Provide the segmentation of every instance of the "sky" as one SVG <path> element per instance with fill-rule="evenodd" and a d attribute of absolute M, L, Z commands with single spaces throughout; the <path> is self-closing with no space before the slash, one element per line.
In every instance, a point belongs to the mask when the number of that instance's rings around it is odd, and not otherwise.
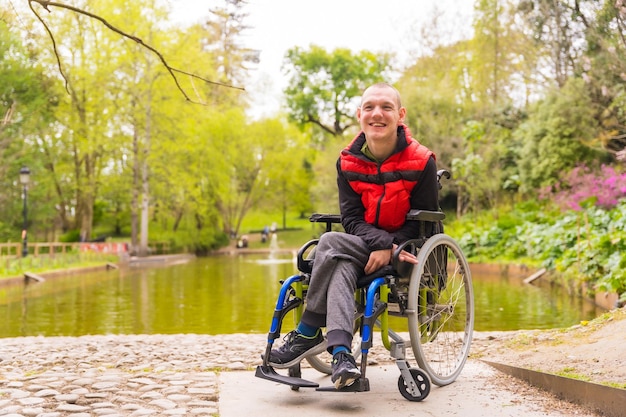
<path fill-rule="evenodd" d="M 446 41 L 453 41 L 471 34 L 471 12 L 475 0 L 320 0 L 312 1 L 290 0 L 249 0 L 244 11 L 249 14 L 247 23 L 250 27 L 242 41 L 243 46 L 260 51 L 260 63 L 253 66 L 250 83 L 244 87 L 252 100 L 251 118 L 269 117 L 279 112 L 282 101 L 282 92 L 288 81 L 281 71 L 283 58 L 287 50 L 296 46 L 306 48 L 313 44 L 331 51 L 337 48 L 348 48 L 356 52 L 363 50 L 375 52 L 395 52 L 400 60 L 406 62 L 409 56 L 414 56 L 425 49 L 425 40 L 421 30 L 432 26 L 434 16 L 440 15 L 437 33 Z M 225 0 L 169 0 L 173 8 L 173 18 L 183 24 L 201 22 L 209 15 L 208 8 L 223 7 Z"/>

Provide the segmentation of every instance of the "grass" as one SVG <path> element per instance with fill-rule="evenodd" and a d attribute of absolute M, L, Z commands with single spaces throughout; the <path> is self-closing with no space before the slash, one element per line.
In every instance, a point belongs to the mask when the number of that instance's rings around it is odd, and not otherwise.
<path fill-rule="evenodd" d="M 117 255 L 107 254 L 83 253 L 70 253 L 68 254 L 57 254 L 52 258 L 46 255 L 36 257 L 30 256 L 23 258 L 4 258 L 0 267 L 0 280 L 23 276 L 24 272 L 38 273 L 75 268 L 91 267 L 95 266 L 104 265 L 109 262 L 117 263 L 118 259 Z"/>
<path fill-rule="evenodd" d="M 303 244 L 312 239 L 319 237 L 319 233 L 310 224 L 308 227 L 299 229 L 279 230 L 277 234 L 278 247 L 282 249 L 295 249 L 300 248 Z M 267 249 L 269 246 L 269 240 L 263 244 L 261 241 L 261 237 L 259 232 L 247 234 L 249 239 L 249 249 L 260 249 L 262 248 Z"/>
<path fill-rule="evenodd" d="M 568 367 L 558 372 L 556 372 L 556 375 L 563 377 L 577 380 L 587 382 L 591 382 L 592 380 L 590 377 L 576 372 L 576 370 L 577 369 Z"/>
<path fill-rule="evenodd" d="M 318 238 L 323 230 L 324 226 L 317 223 L 310 222 L 308 216 L 302 217 L 294 213 L 287 214 L 284 226 L 281 213 L 252 213 L 247 216 L 240 229 L 240 235 L 248 234 L 249 240 L 249 248 L 253 249 L 264 248 L 268 247 L 269 242 L 261 243 L 261 232 L 264 226 L 270 226 L 275 222 L 278 229 L 277 236 L 279 248 L 298 248 L 311 239 Z"/>
<path fill-rule="evenodd" d="M 270 226 L 275 223 L 279 230 L 285 229 L 289 230 L 303 228 L 310 225 L 310 222 L 308 218 L 309 214 L 301 216 L 297 213 L 286 213 L 283 225 L 283 214 L 280 212 L 250 212 L 245 217 L 240 228 L 241 233 L 260 232 L 264 226 Z"/>

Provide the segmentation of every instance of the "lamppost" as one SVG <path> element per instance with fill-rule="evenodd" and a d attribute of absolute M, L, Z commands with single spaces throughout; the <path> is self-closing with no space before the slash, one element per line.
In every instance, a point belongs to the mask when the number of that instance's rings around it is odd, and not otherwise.
<path fill-rule="evenodd" d="M 24 166 L 20 170 L 20 182 L 23 186 L 23 196 L 22 194 L 23 202 L 23 222 L 22 239 L 23 243 L 22 256 L 25 257 L 28 255 L 27 238 L 27 197 L 28 185 L 30 178 L 30 169 Z"/>

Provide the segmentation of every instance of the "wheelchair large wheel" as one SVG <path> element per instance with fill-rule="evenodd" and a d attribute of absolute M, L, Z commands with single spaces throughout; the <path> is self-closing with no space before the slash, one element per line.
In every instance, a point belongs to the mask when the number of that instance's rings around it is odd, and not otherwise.
<path fill-rule="evenodd" d="M 327 352 L 323 352 L 323 353 L 305 358 L 308 363 L 317 371 L 328 375 L 332 375 L 332 355 Z M 352 348 L 352 352 L 355 359 L 358 363 L 361 354 L 360 347 L 361 346 L 360 341 L 361 339 L 355 336 L 353 341 Z"/>
<path fill-rule="evenodd" d="M 427 373 L 433 383 L 439 386 L 450 384 L 458 377 L 468 357 L 472 338 L 474 315 L 474 304 L 471 274 L 467 261 L 455 240 L 444 234 L 436 234 L 429 238 L 420 249 L 417 255 L 418 263 L 413 268 L 409 286 L 408 309 L 409 332 L 414 355 L 421 369 Z"/>
<path fill-rule="evenodd" d="M 332 368 L 331 363 L 332 357 L 327 353 L 322 353 L 317 355 L 306 358 L 306 361 L 316 370 L 321 373 L 327 374 L 328 375 L 332 374 Z"/>

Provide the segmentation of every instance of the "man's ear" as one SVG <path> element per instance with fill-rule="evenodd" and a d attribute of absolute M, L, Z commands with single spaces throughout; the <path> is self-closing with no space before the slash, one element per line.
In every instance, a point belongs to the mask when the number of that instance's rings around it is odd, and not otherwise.
<path fill-rule="evenodd" d="M 399 119 L 398 123 L 404 123 L 404 119 L 406 115 L 406 109 L 405 107 L 401 107 L 399 110 Z"/>

